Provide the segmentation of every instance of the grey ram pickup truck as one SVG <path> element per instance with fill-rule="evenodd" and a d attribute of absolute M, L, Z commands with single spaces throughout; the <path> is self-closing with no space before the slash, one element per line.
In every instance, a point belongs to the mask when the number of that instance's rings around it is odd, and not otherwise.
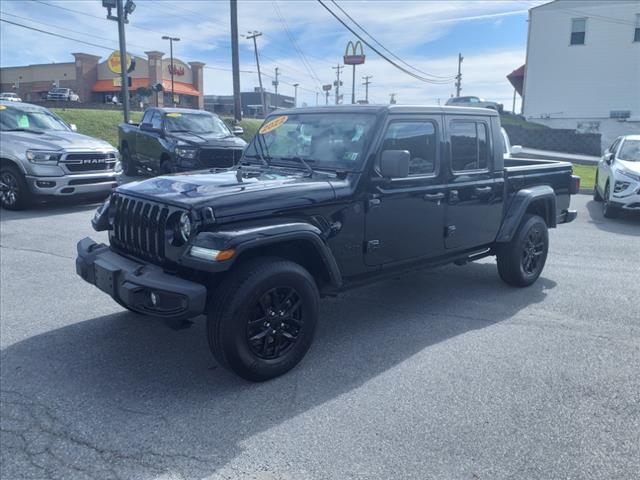
<path fill-rule="evenodd" d="M 0 204 L 3 208 L 14 210 L 26 208 L 37 198 L 84 196 L 107 197 L 117 185 L 121 172 L 118 151 L 108 142 L 77 133 L 74 126 L 66 123 L 59 117 L 45 108 L 31 104 L 12 102 L 0 102 Z"/>

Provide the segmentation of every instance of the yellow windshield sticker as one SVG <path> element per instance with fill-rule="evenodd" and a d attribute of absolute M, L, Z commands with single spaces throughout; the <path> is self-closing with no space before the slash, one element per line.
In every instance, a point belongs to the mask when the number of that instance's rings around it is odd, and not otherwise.
<path fill-rule="evenodd" d="M 7 108 L 5 105 L 0 105 L 0 110 L 3 110 Z"/>
<path fill-rule="evenodd" d="M 278 128 L 284 124 L 288 120 L 288 116 L 280 116 L 270 121 L 265 124 L 260 128 L 259 133 L 263 135 L 272 131 Z"/>
<path fill-rule="evenodd" d="M 180 117 L 183 115 L 180 113 L 167 113 L 166 116 L 169 117 Z"/>

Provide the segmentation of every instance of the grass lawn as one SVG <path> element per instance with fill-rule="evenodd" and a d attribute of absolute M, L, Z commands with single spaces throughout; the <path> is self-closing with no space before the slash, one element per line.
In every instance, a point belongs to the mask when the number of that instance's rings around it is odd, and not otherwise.
<path fill-rule="evenodd" d="M 597 167 L 589 165 L 583 165 L 573 164 L 573 173 L 579 176 L 581 180 L 581 189 L 593 189 L 595 184 L 595 179 Z"/>
<path fill-rule="evenodd" d="M 514 125 L 534 129 L 540 129 L 549 128 L 544 125 L 532 122 L 529 122 L 517 116 L 511 115 L 501 115 L 500 119 L 502 125 Z"/>
<path fill-rule="evenodd" d="M 106 140 L 113 145 L 117 147 L 118 141 L 118 124 L 123 121 L 122 112 L 118 110 L 86 109 L 75 109 L 53 108 L 51 110 L 61 117 L 68 123 L 72 123 L 76 125 L 79 133 Z M 242 137 L 248 142 L 252 139 L 263 120 L 255 119 L 243 119 L 240 124 L 244 130 Z M 131 112 L 131 120 L 134 122 L 139 122 L 142 116 L 142 112 Z M 224 121 L 230 126 L 232 122 L 231 118 L 224 118 Z"/>
<path fill-rule="evenodd" d="M 70 109 L 52 108 L 51 110 L 62 118 L 68 123 L 76 124 L 79 133 L 106 140 L 113 145 L 117 147 L 118 139 L 118 124 L 123 121 L 123 115 L 121 111 L 117 110 L 85 109 Z M 142 116 L 142 112 L 131 112 L 131 118 L 133 122 L 138 122 Z"/>

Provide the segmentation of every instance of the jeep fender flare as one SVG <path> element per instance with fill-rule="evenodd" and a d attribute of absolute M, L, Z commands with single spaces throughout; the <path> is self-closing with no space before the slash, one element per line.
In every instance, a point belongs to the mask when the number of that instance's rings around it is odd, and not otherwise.
<path fill-rule="evenodd" d="M 519 190 L 513 197 L 507 209 L 500 229 L 496 238 L 496 242 L 501 243 L 509 242 L 515 234 L 525 214 L 532 207 L 536 207 L 536 211 L 539 212 L 549 228 L 556 228 L 556 196 L 554 191 L 549 185 L 540 185 Z"/>
<path fill-rule="evenodd" d="M 253 226 L 249 225 L 239 228 L 222 229 L 214 232 L 202 232 L 195 237 L 191 245 L 206 248 L 218 250 L 235 250 L 234 256 L 227 261 L 215 262 L 210 262 L 193 258 L 185 251 L 180 261 L 182 265 L 200 270 L 219 272 L 229 270 L 246 253 L 258 248 L 267 247 L 294 241 L 301 241 L 311 246 L 320 258 L 332 286 L 337 287 L 342 286 L 342 276 L 334 256 L 324 239 L 325 235 L 318 227 L 309 223 L 297 221 L 283 223 Z"/>

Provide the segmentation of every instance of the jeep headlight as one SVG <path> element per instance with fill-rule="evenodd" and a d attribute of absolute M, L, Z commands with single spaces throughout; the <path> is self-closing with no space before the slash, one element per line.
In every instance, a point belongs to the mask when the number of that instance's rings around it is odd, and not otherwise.
<path fill-rule="evenodd" d="M 196 158 L 197 151 L 198 150 L 194 148 L 176 147 L 174 151 L 176 155 L 177 156 L 184 159 L 192 159 Z"/>
<path fill-rule="evenodd" d="M 183 212 L 179 219 L 178 229 L 181 237 L 184 242 L 186 242 L 189 240 L 192 230 L 192 225 L 190 217 L 187 212 Z"/>
<path fill-rule="evenodd" d="M 61 157 L 61 154 L 58 152 L 39 150 L 33 150 L 31 149 L 26 151 L 26 159 L 32 163 L 43 164 L 57 164 Z"/>

